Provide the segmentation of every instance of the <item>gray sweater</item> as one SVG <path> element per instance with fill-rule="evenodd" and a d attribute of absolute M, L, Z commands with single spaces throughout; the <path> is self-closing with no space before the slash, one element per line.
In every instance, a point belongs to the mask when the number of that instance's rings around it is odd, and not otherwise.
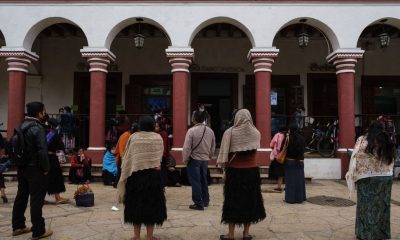
<path fill-rule="evenodd" d="M 203 123 L 199 123 L 189 129 L 186 135 L 182 154 L 184 163 L 187 163 L 190 157 L 196 160 L 206 160 L 204 161 L 210 160 L 214 153 L 216 145 L 215 140 L 215 136 L 213 130 L 207 126 L 206 127 Z M 204 131 L 204 136 L 202 140 L 202 138 Z M 199 147 L 195 148 L 197 144 Z"/>

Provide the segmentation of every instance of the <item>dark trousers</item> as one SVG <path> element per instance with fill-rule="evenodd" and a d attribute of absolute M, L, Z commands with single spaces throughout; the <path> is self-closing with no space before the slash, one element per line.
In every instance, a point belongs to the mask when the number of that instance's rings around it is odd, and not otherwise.
<path fill-rule="evenodd" d="M 208 161 L 206 161 L 190 159 L 187 168 L 188 180 L 192 187 L 192 199 L 194 203 L 198 206 L 204 207 L 204 206 L 209 204 L 209 196 L 207 176 Z"/>
<path fill-rule="evenodd" d="M 12 217 L 12 224 L 13 230 L 24 228 L 26 227 L 25 222 L 25 216 L 24 216 L 28 201 L 30 195 L 30 210 L 32 226 L 32 236 L 37 237 L 43 235 L 45 232 L 45 222 L 42 216 L 42 209 L 44 202 L 45 197 L 47 190 L 47 183 L 48 185 L 47 177 L 39 168 L 35 167 L 27 167 L 18 169 L 18 189 L 13 208 Z"/>

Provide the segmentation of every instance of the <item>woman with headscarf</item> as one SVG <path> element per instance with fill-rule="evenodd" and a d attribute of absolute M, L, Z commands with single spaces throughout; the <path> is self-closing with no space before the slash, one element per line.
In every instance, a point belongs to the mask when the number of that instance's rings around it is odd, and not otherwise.
<path fill-rule="evenodd" d="M 61 197 L 60 193 L 67 191 L 64 184 L 64 179 L 62 171 L 58 157 L 57 152 L 60 151 L 64 152 L 64 144 L 61 137 L 58 133 L 56 129 L 57 129 L 58 123 L 57 119 L 51 118 L 47 120 L 48 128 L 49 126 L 49 131 L 47 134 L 46 138 L 48 146 L 48 156 L 50 165 L 50 169 L 48 175 L 48 189 L 47 191 L 49 195 L 54 194 L 56 202 L 56 204 L 64 204 L 69 202 L 69 200 Z"/>
<path fill-rule="evenodd" d="M 366 134 L 358 138 L 351 157 L 349 170 L 345 177 L 351 194 L 357 188 L 357 202 L 355 232 L 357 239 L 369 240 L 382 239 L 391 239 L 390 220 L 391 195 L 393 170 L 395 154 L 395 147 L 389 132 L 384 131 L 384 125 L 380 122 L 376 121 L 370 125 Z"/>
<path fill-rule="evenodd" d="M 217 162 L 221 166 L 225 165 L 226 169 L 226 176 L 224 188 L 224 199 L 221 223 L 229 224 L 229 234 L 220 236 L 220 240 L 234 240 L 234 234 L 235 226 L 244 226 L 243 237 L 244 240 L 251 240 L 252 236 L 249 233 L 250 224 L 261 221 L 266 218 L 266 213 L 261 192 L 261 182 L 259 168 L 255 159 L 257 148 L 260 148 L 260 133 L 253 124 L 250 112 L 246 109 L 241 109 L 235 114 L 233 126 L 226 130 L 223 136 Z"/>
<path fill-rule="evenodd" d="M 285 202 L 290 203 L 301 203 L 306 200 L 306 194 L 304 174 L 304 159 L 305 141 L 303 136 L 298 133 L 298 128 L 297 124 L 292 124 L 289 128 L 289 135 L 287 135 L 283 142 L 287 141 L 287 137 L 289 138 L 288 141 L 287 150 L 285 160 L 285 166 L 284 170 L 285 174 Z"/>
<path fill-rule="evenodd" d="M 121 176 L 118 184 L 119 200 L 124 203 L 125 207 L 124 214 L 124 219 L 125 223 L 129 223 L 134 225 L 134 240 L 140 240 L 140 229 L 143 223 L 146 227 L 148 240 L 154 240 L 158 238 L 153 237 L 154 225 L 162 225 L 167 218 L 166 201 L 164 193 L 164 189 L 161 177 L 160 166 L 164 150 L 163 141 L 160 135 L 154 132 L 155 122 L 153 118 L 149 116 L 144 116 L 139 121 L 139 132 L 130 136 L 125 151 L 121 168 Z"/>

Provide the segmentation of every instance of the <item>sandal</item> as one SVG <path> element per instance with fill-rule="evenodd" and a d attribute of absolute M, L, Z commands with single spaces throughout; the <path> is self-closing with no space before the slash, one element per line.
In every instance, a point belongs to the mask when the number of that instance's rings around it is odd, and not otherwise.
<path fill-rule="evenodd" d="M 227 235 L 220 235 L 220 238 L 218 239 L 223 240 L 234 240 L 234 238 L 231 238 Z"/>
<path fill-rule="evenodd" d="M 61 198 L 60 200 L 56 201 L 56 204 L 64 204 L 69 203 L 69 199 L 67 199 Z"/>

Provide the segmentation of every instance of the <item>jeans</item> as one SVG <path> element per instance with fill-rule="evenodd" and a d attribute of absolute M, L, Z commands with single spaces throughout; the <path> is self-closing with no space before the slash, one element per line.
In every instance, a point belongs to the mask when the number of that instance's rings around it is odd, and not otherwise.
<path fill-rule="evenodd" d="M 12 217 L 12 226 L 13 230 L 25 228 L 25 216 L 24 216 L 28 201 L 30 195 L 30 208 L 32 227 L 32 237 L 37 237 L 43 235 L 45 232 L 45 222 L 42 216 L 42 210 L 47 190 L 47 186 L 48 182 L 47 175 L 44 175 L 43 171 L 37 167 L 27 167 L 18 169 L 18 189 L 13 208 Z"/>
<path fill-rule="evenodd" d="M 198 160 L 190 159 L 187 165 L 187 169 L 188 179 L 192 187 L 192 199 L 195 204 L 202 207 L 209 205 L 209 196 L 207 176 L 208 161 L 202 160 Z"/>

